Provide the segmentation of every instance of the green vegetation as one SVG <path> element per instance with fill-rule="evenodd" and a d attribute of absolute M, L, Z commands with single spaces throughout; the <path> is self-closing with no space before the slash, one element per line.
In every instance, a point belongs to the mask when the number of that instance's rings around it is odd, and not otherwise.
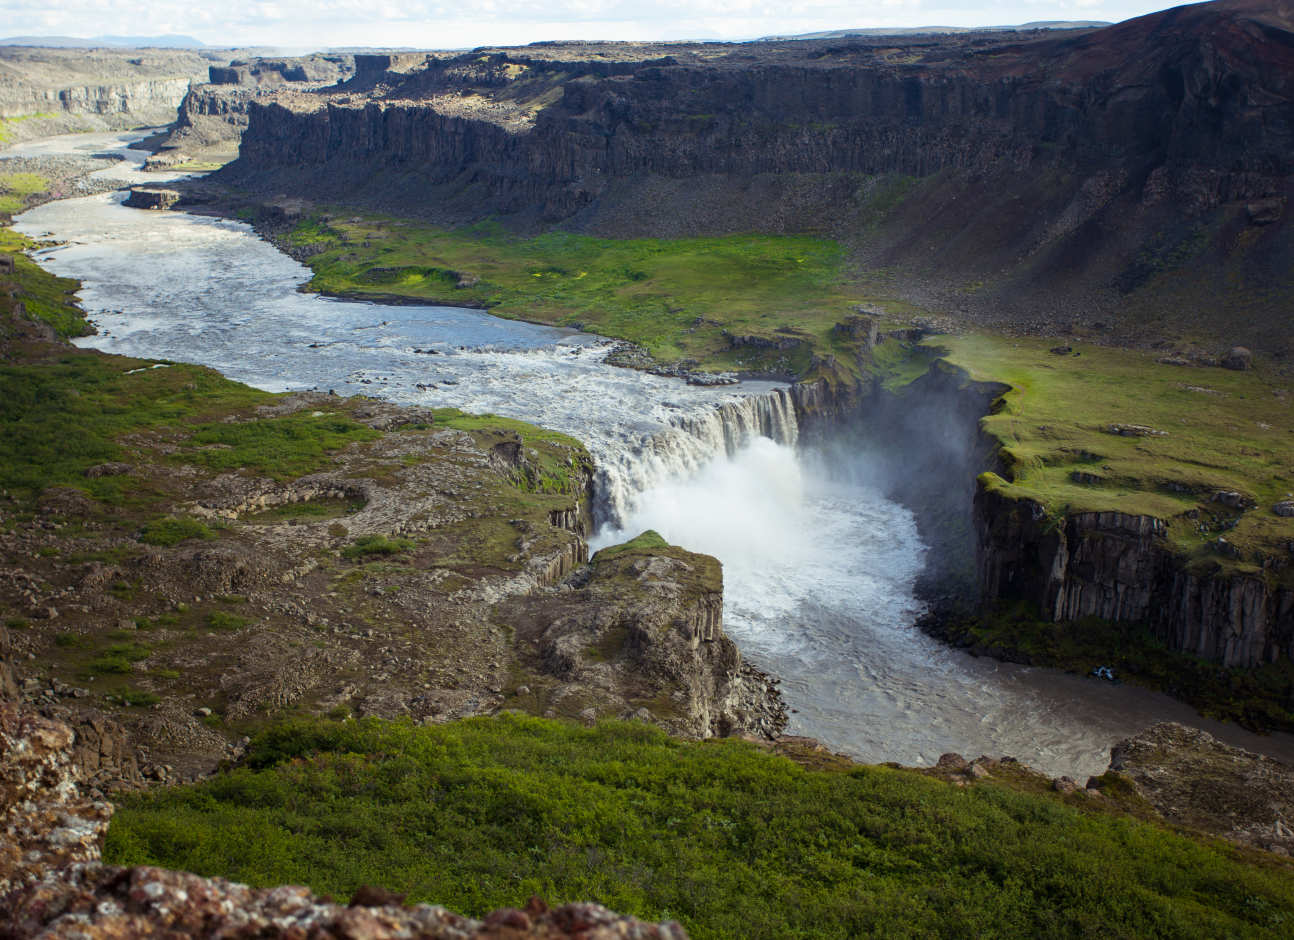
<path fill-rule="evenodd" d="M 356 559 L 374 556 L 387 556 L 407 552 L 413 549 L 414 545 L 412 540 L 405 538 L 395 538 L 383 535 L 366 535 L 358 538 L 349 545 L 342 549 L 342 556 L 349 559 Z"/>
<path fill-rule="evenodd" d="M 626 555 L 637 554 L 650 554 L 657 551 L 671 548 L 670 544 L 654 530 L 647 530 L 632 539 L 618 545 L 609 546 L 597 552 L 591 560 L 594 564 L 607 561 Z"/>
<path fill-rule="evenodd" d="M 208 526 L 199 520 L 188 517 L 168 517 L 148 523 L 141 532 L 139 540 L 147 544 L 162 546 L 171 546 L 187 539 L 213 539 L 215 535 Z"/>
<path fill-rule="evenodd" d="M 1031 664 L 1086 675 L 1099 666 L 1111 667 L 1118 678 L 1172 694 L 1210 717 L 1234 722 L 1253 730 L 1278 730 L 1294 732 L 1294 664 L 1287 659 L 1250 669 L 1230 668 L 1180 652 L 1170 651 L 1141 624 L 1115 623 L 1092 617 L 1069 623 L 1042 621 L 1031 604 L 1019 604 L 937 624 L 937 634 L 957 645 L 968 646 L 999 658 L 1022 659 Z"/>
<path fill-rule="evenodd" d="M 35 243 L 7 228 L 0 227 L 0 252 L 13 258 L 15 266 L 14 274 L 8 278 L 16 290 L 11 300 L 0 295 L 0 312 L 11 309 L 14 301 L 21 302 L 29 319 L 48 324 L 58 336 L 65 338 L 84 335 L 93 331 L 85 321 L 84 314 L 76 305 L 71 295 L 80 286 L 76 281 L 51 275 L 41 269 L 21 252 L 33 247 Z"/>
<path fill-rule="evenodd" d="M 268 509 L 241 517 L 242 521 L 257 524 L 272 524 L 294 519 L 307 520 L 333 519 L 353 514 L 364 508 L 364 501 L 358 500 L 331 498 L 321 498 L 281 504 Z"/>
<path fill-rule="evenodd" d="M 50 184 L 48 179 L 35 173 L 0 173 L 0 215 L 15 215 L 27 208 L 28 201 L 31 196 L 46 193 Z"/>
<path fill-rule="evenodd" d="M 20 123 L 32 120 L 52 119 L 57 116 L 51 112 L 40 112 L 31 114 L 8 117 L 0 117 L 0 144 L 7 144 L 13 138 L 13 127 Z"/>
<path fill-rule="evenodd" d="M 86 674 L 90 676 L 107 674 L 120 675 L 133 673 L 135 663 L 147 658 L 151 652 L 148 648 L 136 643 L 117 643 L 109 646 L 98 656 L 90 661 L 86 667 Z"/>
<path fill-rule="evenodd" d="M 318 250 L 307 262 L 315 273 L 309 288 L 326 293 L 375 297 L 390 296 L 487 307 L 496 315 L 576 327 L 639 343 L 660 360 L 697 359 L 703 366 L 803 373 L 810 367 L 810 346 L 829 347 L 829 330 L 860 297 L 844 265 L 843 248 L 833 241 L 807 236 L 736 235 L 712 238 L 664 239 L 605 239 L 560 232 L 521 238 L 488 223 L 453 231 L 404 220 L 377 217 L 354 221 L 320 217 L 302 222 L 287 237 L 288 243 Z M 792 341 L 779 350 L 733 347 L 723 331 L 743 336 L 754 335 Z"/>
<path fill-rule="evenodd" d="M 206 617 L 206 624 L 210 629 L 215 630 L 234 632 L 240 630 L 252 622 L 250 618 L 221 611 L 213 611 Z"/>
<path fill-rule="evenodd" d="M 160 702 L 161 698 L 158 694 L 148 691 L 127 687 L 105 696 L 108 701 L 130 707 L 148 707 Z"/>
<path fill-rule="evenodd" d="M 1167 522 L 1169 542 L 1195 565 L 1216 566 L 1264 578 L 1289 577 L 1294 568 L 1281 573 L 1265 559 L 1289 555 L 1285 544 L 1294 539 L 1294 519 L 1278 517 L 1270 508 L 1294 489 L 1294 412 L 1289 385 L 1258 367 L 1251 371 L 1159 364 L 1150 353 L 1082 344 L 1063 356 L 1047 351 L 1054 341 L 965 334 L 931 340 L 944 348 L 948 362 L 966 369 L 975 378 L 1010 383 L 999 409 L 980 423 L 1000 444 L 1009 477 L 985 476 L 985 484 L 1009 496 L 1034 499 L 1057 517 L 1079 511 L 1114 511 L 1155 516 Z M 1158 433 L 1126 437 L 1108 431 L 1115 424 L 1145 426 Z M 1217 493 L 1238 493 L 1253 507 L 1245 511 L 1214 499 Z M 1216 549 L 1220 534 L 1229 546 L 1226 555 Z"/>
<path fill-rule="evenodd" d="M 48 486 L 62 484 L 78 487 L 101 499 L 119 503 L 128 488 L 139 484 L 129 476 L 86 477 L 86 471 L 94 465 L 121 460 L 130 454 L 118 441 L 124 435 L 170 427 L 201 416 L 228 411 L 272 400 L 270 395 L 223 378 L 213 370 L 180 364 L 154 369 L 149 362 L 70 349 L 52 360 L 0 366 L 0 486 L 17 495 L 34 496 Z"/>
<path fill-rule="evenodd" d="M 1294 923 L 1294 883 L 1289 862 L 1142 823 L 1082 798 L 1032 792 L 992 778 L 961 789 L 915 772 L 877 766 L 813 771 L 742 741 L 682 742 L 642 724 L 605 723 L 591 729 L 508 714 L 433 727 L 363 722 L 293 724 L 266 731 L 254 740 L 245 766 L 202 783 L 124 797 L 108 834 L 105 857 L 112 864 L 162 864 L 259 885 L 300 883 L 344 899 L 362 884 L 373 884 L 477 915 L 537 894 L 552 902 L 592 899 L 643 918 L 678 918 L 695 937 L 1018 936 L 1277 936 Z"/>
<path fill-rule="evenodd" d="M 293 414 L 285 416 L 233 422 L 217 421 L 196 427 L 190 437 L 191 445 L 176 458 L 214 470 L 247 470 L 283 480 L 305 475 L 319 468 L 327 456 L 355 442 L 373 440 L 381 436 L 379 432 L 357 422 L 347 416 L 335 414 Z"/>

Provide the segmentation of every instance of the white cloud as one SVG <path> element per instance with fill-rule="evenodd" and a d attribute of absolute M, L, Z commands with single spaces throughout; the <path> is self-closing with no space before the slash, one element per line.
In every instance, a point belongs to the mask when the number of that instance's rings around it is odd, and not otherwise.
<path fill-rule="evenodd" d="M 361 0 L 229 0 L 212 6 L 177 0 L 61 0 L 54 8 L 45 0 L 0 0 L 0 30 L 9 35 L 33 34 L 87 36 L 107 34 L 151 35 L 183 32 L 213 45 L 240 44 L 299 46 L 352 45 L 452 47 L 570 38 L 606 39 L 749 38 L 753 36 L 866 26 L 993 25 L 1048 19 L 1124 19 L 1167 6 L 1162 0 L 1009 0 L 993 6 L 967 0 L 877 0 L 865 5 L 834 0 L 802 0 L 790 7 L 761 0 L 415 0 L 372 3 Z"/>

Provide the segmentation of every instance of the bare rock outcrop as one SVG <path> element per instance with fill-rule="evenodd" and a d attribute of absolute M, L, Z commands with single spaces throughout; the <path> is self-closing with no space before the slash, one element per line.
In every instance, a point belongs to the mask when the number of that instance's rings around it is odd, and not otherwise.
<path fill-rule="evenodd" d="M 544 675 L 535 681 L 559 680 L 565 685 L 557 701 L 570 703 L 571 714 L 587 720 L 602 717 L 639 718 L 657 723 L 673 733 L 699 738 L 742 734 L 772 739 L 786 726 L 787 714 L 773 680 L 743 660 L 735 644 L 722 630 L 722 573 L 717 559 L 667 546 L 636 547 L 631 543 L 604 551 L 562 589 L 538 594 L 505 606 L 507 620 L 520 625 L 518 639 L 535 650 Z"/>
<path fill-rule="evenodd" d="M 1274 760 L 1220 742 L 1206 732 L 1175 723 L 1161 723 L 1119 743 L 1112 749 L 1110 769 L 1128 778 L 1155 809 L 1170 822 L 1219 835 L 1232 841 L 1286 855 L 1294 853 L 1294 769 Z"/>
<path fill-rule="evenodd" d="M 1164 521 L 1153 517 L 1115 512 L 1079 512 L 1056 521 L 1034 500 L 1009 497 L 993 487 L 981 486 L 975 498 L 975 518 L 978 535 L 980 587 L 985 600 L 1027 600 L 1036 603 L 1045 618 L 1061 622 L 1092 616 L 1114 621 L 1145 622 L 1172 648 L 1232 666 L 1254 666 L 1294 654 L 1294 591 L 1251 574 L 1187 568 L 1167 543 Z"/>

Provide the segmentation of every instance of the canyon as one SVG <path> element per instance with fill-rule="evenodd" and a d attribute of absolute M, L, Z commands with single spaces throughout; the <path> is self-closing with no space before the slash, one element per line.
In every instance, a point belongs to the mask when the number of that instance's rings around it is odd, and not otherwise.
<path fill-rule="evenodd" d="M 55 398 L 76 422 L 107 401 L 113 434 L 35 471 L 16 457 L 4 496 L 4 659 L 31 671 L 15 681 L 0 664 L 0 693 L 42 717 L 4 707 L 0 731 L 76 755 L 49 754 L 52 789 L 85 797 L 81 874 L 14 895 L 38 923 L 51 896 L 69 912 L 105 905 L 165 920 L 184 891 L 246 911 L 363 920 L 309 894 L 257 893 L 188 876 L 95 867 L 109 791 L 206 779 L 221 761 L 246 762 L 267 719 L 297 716 L 438 724 L 517 711 L 593 726 L 608 718 L 653 724 L 684 738 L 743 738 L 812 768 L 864 774 L 832 747 L 880 761 L 848 724 L 898 728 L 928 765 L 960 717 L 913 716 L 878 660 L 926 655 L 931 682 L 979 707 L 985 725 L 1026 701 L 1046 706 L 1011 733 L 1038 746 L 1039 776 L 1013 759 L 943 755 L 928 774 L 956 787 L 1001 786 L 1215 833 L 1280 856 L 1290 851 L 1286 770 L 1190 729 L 1162 724 L 1117 746 L 1105 775 L 1072 740 L 1166 706 L 1143 691 L 973 659 L 928 641 L 911 626 L 1008 663 L 1059 664 L 964 624 L 1022 612 L 1072 637 L 1118 637 L 1101 662 L 1135 675 L 1134 640 L 1210 675 L 1211 693 L 1193 696 L 1172 672 L 1156 686 L 1249 727 L 1294 730 L 1294 549 L 1287 460 L 1291 271 L 1292 18 L 1288 4 L 1222 0 L 1096 29 L 1016 35 L 890 36 L 740 44 L 549 44 L 455 52 L 209 61 L 205 83 L 188 78 L 175 121 L 144 166 L 163 183 L 31 211 L 17 229 L 65 243 L 14 242 L 49 268 L 78 276 L 96 335 L 65 346 L 68 292 L 19 256 L 0 269 L 5 363 L 48 433 Z M 614 345 L 598 334 L 609 321 L 535 304 L 528 323 L 492 323 L 473 306 L 513 315 L 502 268 L 460 264 L 445 247 L 471 233 L 525 255 L 524 278 L 577 281 L 589 272 L 543 260 L 551 235 L 585 248 L 656 239 L 703 253 L 737 233 L 833 241 L 850 280 L 815 312 L 675 309 L 650 263 L 627 264 L 613 292 L 641 291 L 668 312 L 659 335 Z M 445 919 L 447 937 L 536 924 L 676 937 L 678 925 L 621 924 L 607 911 L 533 905 L 478 922 Z M 177 89 L 157 83 L 61 96 L 67 110 L 133 123 Z M 59 162 L 83 193 L 122 184 L 83 175 L 104 153 Z M 375 912 L 391 930 L 428 927 L 439 912 Z M 174 167 L 221 162 L 238 158 L 208 179 L 174 179 Z M 867 622 L 869 647 L 815 645 Z M 1073 393 L 1138 376 L 1123 399 Z M 274 258 L 236 217 L 313 269 Z M 1050 387 L 1071 396 L 1070 416 L 1038 407 Z M 242 247 L 195 261 L 188 240 Z M 817 532 L 825 550 L 809 551 L 786 507 Z M 1242 743 L 1289 760 L 1286 737 Z M 815 721 L 831 747 L 784 733 Z M 808 240 L 791 243 L 779 263 L 804 264 Z M 1081 753 L 1087 787 L 1060 772 Z M 399 255 L 399 239 L 424 248 L 415 265 Z M 860 583 L 860 604 L 831 606 Z M 777 563 L 813 572 L 798 584 Z"/>
<path fill-rule="evenodd" d="M 557 44 L 426 56 L 424 64 L 370 62 L 342 86 L 252 101 L 240 159 L 221 174 L 232 185 L 411 213 L 454 224 L 496 215 L 521 229 L 552 226 L 617 236 L 665 236 L 743 231 L 829 233 L 849 243 L 858 259 L 893 271 L 899 294 L 974 323 L 1044 331 L 1067 328 L 1141 343 L 1184 330 L 1289 355 L 1288 332 L 1261 312 L 1292 297 L 1290 229 L 1284 212 L 1291 186 L 1291 22 L 1288 4 L 1225 0 L 1152 14 L 1104 29 L 1025 35 L 878 37 L 722 46 Z"/>

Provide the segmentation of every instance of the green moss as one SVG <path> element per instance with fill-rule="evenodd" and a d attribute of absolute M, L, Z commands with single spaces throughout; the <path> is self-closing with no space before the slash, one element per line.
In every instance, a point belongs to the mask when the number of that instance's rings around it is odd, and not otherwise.
<path fill-rule="evenodd" d="M 1093 806 L 1069 806 L 1058 796 L 1015 789 L 1008 778 L 958 788 L 915 772 L 875 767 L 810 770 L 741 741 L 682 742 L 642 724 L 605 723 L 593 728 L 509 715 L 428 728 L 371 721 L 287 725 L 255 738 L 244 767 L 202 783 L 122 797 L 108 834 L 104 858 L 112 864 L 159 864 L 260 885 L 304 882 L 317 891 L 347 898 L 360 884 L 374 884 L 476 915 L 538 895 L 553 903 L 589 899 L 646 919 L 678 918 L 694 937 L 1021 936 L 1261 936 L 1281 934 L 1294 917 L 1294 882 L 1288 862 L 1246 855 L 1212 840 L 1197 840 Z"/>
<path fill-rule="evenodd" d="M 162 546 L 171 546 L 188 539 L 213 539 L 215 535 L 208 526 L 199 520 L 188 517 L 167 517 L 148 523 L 141 532 L 139 540 L 147 544 Z"/>

